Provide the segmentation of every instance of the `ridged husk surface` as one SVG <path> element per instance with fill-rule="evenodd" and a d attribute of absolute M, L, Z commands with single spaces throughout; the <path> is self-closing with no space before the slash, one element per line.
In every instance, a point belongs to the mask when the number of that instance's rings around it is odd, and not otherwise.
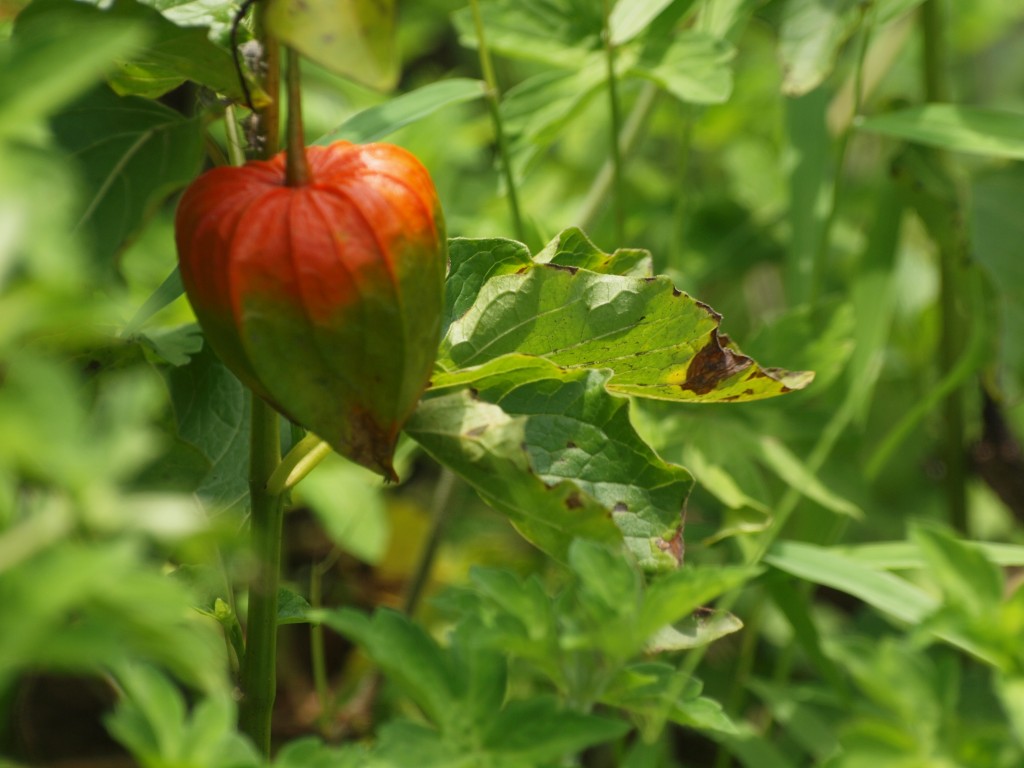
<path fill-rule="evenodd" d="M 286 416 L 326 440 L 339 453 L 394 480 L 392 457 L 399 432 L 429 380 L 439 341 L 447 251 L 442 212 L 429 174 L 412 154 L 393 145 L 339 143 L 306 149 L 312 180 L 302 187 L 285 186 L 285 155 L 243 166 L 214 168 L 197 179 L 185 193 L 176 214 L 176 237 L 181 275 L 189 299 L 211 346 L 242 381 Z"/>

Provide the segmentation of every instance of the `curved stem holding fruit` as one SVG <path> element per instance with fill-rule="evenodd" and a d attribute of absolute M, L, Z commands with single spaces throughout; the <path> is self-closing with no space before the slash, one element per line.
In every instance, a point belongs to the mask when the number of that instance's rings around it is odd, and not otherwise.
<path fill-rule="evenodd" d="M 278 597 L 284 501 L 284 494 L 268 491 L 268 481 L 280 463 L 280 418 L 275 410 L 251 391 L 251 425 L 249 478 L 252 550 L 256 561 L 257 575 L 250 587 L 246 626 L 246 651 L 241 668 L 240 685 L 243 695 L 239 712 L 239 730 L 250 737 L 263 756 L 269 756 L 271 748 L 271 719 L 276 690 L 276 656 Z M 272 37 L 264 36 L 267 70 L 264 86 L 273 97 L 260 116 L 264 139 L 262 149 L 264 157 L 272 157 L 279 149 L 279 105 L 276 96 L 280 79 L 279 45 Z"/>
<path fill-rule="evenodd" d="M 288 109 L 286 147 L 286 184 L 290 187 L 307 186 L 311 180 L 311 175 L 306 154 L 301 109 L 301 77 L 299 55 L 293 48 L 287 46 L 287 69 L 286 82 Z"/>

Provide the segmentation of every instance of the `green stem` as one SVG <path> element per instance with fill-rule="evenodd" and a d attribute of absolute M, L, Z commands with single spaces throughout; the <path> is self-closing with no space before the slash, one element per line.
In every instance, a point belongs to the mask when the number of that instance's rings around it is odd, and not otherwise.
<path fill-rule="evenodd" d="M 271 745 L 271 720 L 276 688 L 277 605 L 283 518 L 283 495 L 268 493 L 267 483 L 280 461 L 280 422 L 278 413 L 251 392 L 251 415 L 249 481 L 251 518 L 251 545 L 257 568 L 256 577 L 250 587 L 246 630 L 246 651 L 242 664 L 240 682 L 242 697 L 239 712 L 239 730 L 250 738 L 263 755 L 269 756 Z M 257 28 L 264 41 L 267 69 L 264 86 L 273 99 L 260 115 L 263 135 L 263 157 L 270 158 L 279 150 L 279 105 L 277 97 L 280 79 L 279 45 L 275 39 L 263 33 L 262 13 L 257 13 Z"/>
<path fill-rule="evenodd" d="M 403 610 L 409 617 L 414 614 L 427 583 L 437 554 L 454 487 L 455 474 L 447 468 L 442 468 L 434 493 L 431 506 L 431 523 L 428 537 L 422 548 L 414 573 L 409 583 L 403 604 Z"/>
<path fill-rule="evenodd" d="M 333 715 L 333 701 L 330 692 L 326 670 L 323 623 L 317 622 L 310 625 L 310 647 L 312 674 L 315 688 L 320 706 L 320 711 L 317 719 L 321 733 L 324 733 Z M 309 600 L 313 610 L 322 608 L 322 585 L 323 575 L 333 566 L 337 559 L 338 549 L 324 561 L 313 565 L 310 576 Z"/>
<path fill-rule="evenodd" d="M 483 22 L 478 0 L 470 0 L 470 5 L 473 16 L 478 45 L 478 52 L 482 74 L 487 87 L 485 98 L 491 118 L 501 167 L 507 190 L 507 195 L 513 227 L 517 238 L 522 242 L 526 242 L 526 232 L 521 213 L 517 189 L 512 168 L 511 157 L 500 108 L 500 91 L 497 81 L 489 48 L 487 44 Z"/>
<path fill-rule="evenodd" d="M 270 477 L 267 484 L 267 490 L 272 493 L 281 494 L 293 488 L 305 477 L 327 456 L 332 452 L 332 448 L 316 435 L 308 433 L 291 448 Z"/>
<path fill-rule="evenodd" d="M 267 492 L 267 482 L 280 461 L 280 439 L 279 416 L 270 406 L 253 394 L 250 463 L 251 536 L 257 571 L 249 593 L 246 654 L 242 665 L 241 686 L 243 694 L 239 717 L 239 729 L 249 736 L 263 755 L 269 755 L 271 744 L 271 718 L 276 689 L 276 657 L 278 594 L 282 536 L 283 497 Z"/>
<path fill-rule="evenodd" d="M 263 158 L 272 158 L 280 149 L 280 75 L 281 67 L 280 44 L 277 39 L 264 33 L 263 17 L 268 3 L 259 3 L 257 9 L 257 30 L 263 41 L 266 72 L 263 85 L 266 92 L 271 97 L 269 102 L 259 115 L 259 126 L 263 139 Z"/>
<path fill-rule="evenodd" d="M 619 141 L 619 135 L 622 123 L 617 80 L 615 70 L 615 59 L 616 51 L 611 36 L 609 21 L 612 3 L 608 0 L 604 0 L 604 28 L 603 32 L 610 113 L 610 126 L 611 144 L 610 149 L 613 172 L 613 185 L 614 191 L 613 202 L 616 242 L 620 244 L 624 243 L 624 203 L 623 164 Z"/>
<path fill-rule="evenodd" d="M 923 75 L 926 102 L 947 102 L 950 98 L 949 75 L 949 56 L 946 27 L 946 11 L 942 0 L 928 0 L 921 5 L 920 20 L 923 39 Z"/>
<path fill-rule="evenodd" d="M 839 137 L 836 152 L 831 189 L 829 210 L 822 227 L 815 260 L 812 269 L 810 292 L 810 304 L 815 307 L 821 294 L 832 231 L 838 216 L 843 189 L 842 175 L 850 139 L 856 119 L 862 108 L 863 71 L 872 30 L 874 17 L 866 5 L 861 5 L 860 38 L 854 76 L 854 119 L 847 123 Z M 869 7 L 873 10 L 874 4 Z"/>
<path fill-rule="evenodd" d="M 228 143 L 228 154 L 232 165 L 237 166 L 245 165 L 245 154 L 237 122 L 234 107 L 228 104 L 225 111 L 225 126 Z"/>
<path fill-rule="evenodd" d="M 957 386 L 947 397 L 944 405 L 946 482 L 947 501 L 950 523 L 955 530 L 965 534 L 967 528 L 966 453 L 964 448 L 965 422 L 962 387 Z M 923 41 L 923 82 L 926 102 L 947 102 L 950 97 L 949 57 L 946 8 L 941 0 L 927 0 L 922 6 L 920 19 Z M 957 311 L 959 285 L 962 277 L 961 266 L 958 262 L 962 255 L 960 246 L 953 242 L 937 242 L 940 262 L 940 287 L 941 337 L 940 361 L 944 375 L 949 375 L 956 366 L 964 346 L 961 330 L 962 324 Z M 944 154 L 936 152 L 936 163 L 947 162 Z"/>
<path fill-rule="evenodd" d="M 286 81 L 288 106 L 286 148 L 286 185 L 290 187 L 299 187 L 308 185 L 312 180 L 305 149 L 304 132 L 301 109 L 301 75 L 299 54 L 292 48 L 287 46 L 287 70 Z"/>
<path fill-rule="evenodd" d="M 618 138 L 620 156 L 626 156 L 635 145 L 658 96 L 658 87 L 652 83 L 646 83 L 638 96 Z M 615 177 L 614 160 L 610 159 L 605 162 L 592 185 L 576 219 L 580 228 L 586 230 L 591 227 L 606 199 L 613 189 Z"/>

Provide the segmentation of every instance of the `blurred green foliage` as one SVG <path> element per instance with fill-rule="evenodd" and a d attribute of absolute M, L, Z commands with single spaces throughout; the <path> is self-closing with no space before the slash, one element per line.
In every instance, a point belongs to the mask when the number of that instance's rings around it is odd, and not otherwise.
<path fill-rule="evenodd" d="M 1024 758 L 1021 549 L 1024 359 L 1019 215 L 1024 11 L 1002 0 L 942 4 L 948 57 L 941 66 L 953 103 L 926 106 L 920 1 L 618 0 L 608 18 L 597 0 L 484 1 L 482 41 L 464 0 L 400 3 L 397 31 L 402 76 L 396 93 L 378 94 L 313 64 L 304 69 L 307 137 L 388 139 L 415 151 L 436 179 L 452 236 L 493 240 L 514 233 L 476 46 L 485 41 L 494 55 L 502 121 L 527 234 L 525 260 L 570 226 L 582 227 L 601 253 L 647 248 L 654 271 L 723 314 L 722 328 L 758 361 L 817 373 L 806 392 L 736 407 L 634 401 L 616 432 L 639 463 L 611 462 L 641 496 L 695 478 L 686 508 L 684 568 L 654 577 L 614 546 L 571 538 L 584 512 L 599 518 L 610 491 L 598 481 L 571 505 L 557 538 L 563 563 L 537 554 L 460 479 L 445 496 L 436 466 L 410 442 L 403 449 L 410 482 L 385 490 L 332 459 L 296 489 L 289 529 L 282 640 L 279 766 L 682 766 L 1019 766 Z M 226 2 L 116 2 L 110 5 L 41 0 L 0 6 L 0 494 L 0 754 L 37 764 L 48 758 L 31 733 L 33 680 L 45 674 L 95 677 L 117 706 L 103 715 L 109 732 L 142 766 L 256 766 L 262 762 L 234 728 L 233 686 L 250 564 L 244 544 L 248 394 L 206 348 L 174 278 L 173 197 L 223 146 L 224 99 L 240 100 L 226 35 L 236 5 Z M 954 391 L 965 403 L 959 450 L 968 457 L 966 530 L 950 530 L 943 397 Z M 430 592 L 439 596 L 410 619 L 381 606 L 399 606 L 438 508 L 448 508 Z M 519 427 L 549 405 L 543 376 L 521 387 Z M 961 256 L 953 306 L 942 305 L 942 252 L 953 246 Z M 612 41 L 620 124 L 611 126 L 605 39 Z M 536 497 L 513 484 L 490 499 L 501 509 Z M 329 667 L 318 674 L 303 648 L 318 632 Z M 951 316 L 962 344 L 949 367 L 940 362 Z M 621 180 L 615 184 L 609 132 L 619 133 Z M 469 413 L 496 408 L 503 395 L 462 404 Z M 506 461 L 522 460 L 505 424 Z"/>

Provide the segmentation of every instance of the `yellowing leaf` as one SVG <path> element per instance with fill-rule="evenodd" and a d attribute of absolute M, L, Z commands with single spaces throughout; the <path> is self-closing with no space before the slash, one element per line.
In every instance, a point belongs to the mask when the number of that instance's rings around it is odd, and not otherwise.
<path fill-rule="evenodd" d="M 335 73 L 352 79 L 377 90 L 386 91 L 394 87 L 399 77 L 395 47 L 395 17 L 393 0 L 271 0 L 267 9 L 266 24 L 271 33 L 300 53 Z"/>

